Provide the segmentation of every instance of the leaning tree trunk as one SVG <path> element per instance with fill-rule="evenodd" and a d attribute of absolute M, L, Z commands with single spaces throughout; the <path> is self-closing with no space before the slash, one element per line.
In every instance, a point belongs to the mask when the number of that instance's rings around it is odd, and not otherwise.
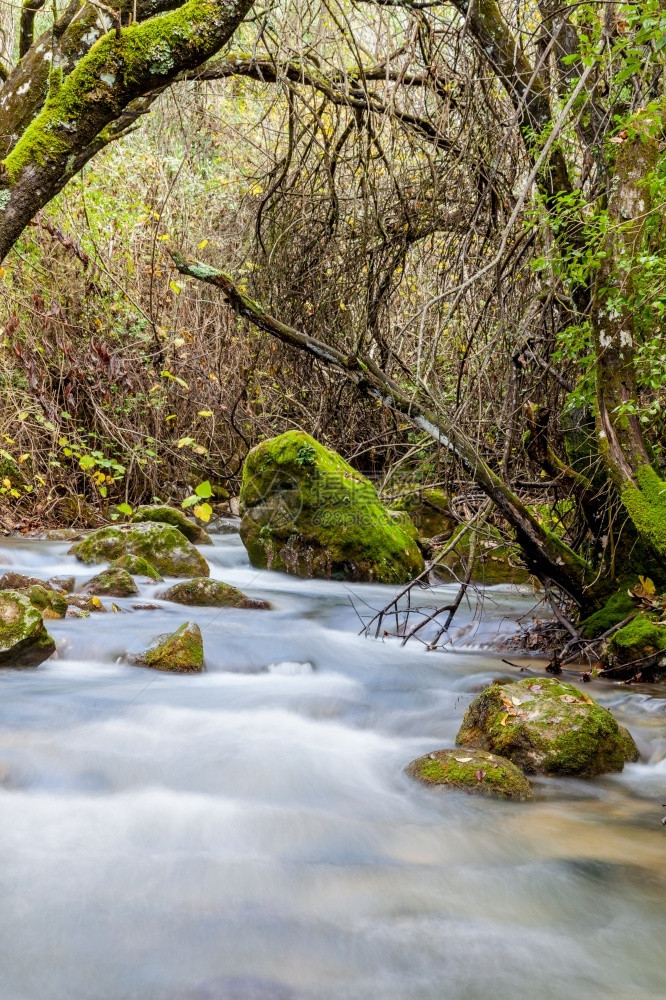
<path fill-rule="evenodd" d="M 68 72 L 61 66 L 51 69 L 44 104 L 0 163 L 0 261 L 4 258 L 35 214 L 55 196 L 78 170 L 118 133 L 114 128 L 132 103 L 167 86 L 181 73 L 200 65 L 219 50 L 231 36 L 252 5 L 252 0 L 189 0 L 172 11 L 123 28 L 119 19 L 113 24 L 106 23 L 106 32 Z M 0 92 L 0 134 L 11 135 L 2 119 L 2 100 L 8 95 Z M 46 48 L 40 51 L 42 60 L 53 66 L 51 51 Z M 28 61 L 41 43 L 35 43 L 23 58 Z M 165 9 L 159 2 L 153 8 Z"/>
<path fill-rule="evenodd" d="M 666 554 L 666 484 L 652 466 L 639 419 L 634 412 L 639 399 L 635 365 L 636 341 L 640 335 L 639 322 L 640 303 L 637 299 L 637 283 L 641 255 L 646 249 L 651 211 L 649 183 L 659 162 L 661 141 L 666 130 L 666 98 L 661 105 L 638 114 L 631 122 L 619 147 L 610 188 L 608 233 L 604 245 L 605 254 L 595 282 L 592 319 L 596 355 L 598 443 L 610 477 L 640 538 L 660 562 Z"/>

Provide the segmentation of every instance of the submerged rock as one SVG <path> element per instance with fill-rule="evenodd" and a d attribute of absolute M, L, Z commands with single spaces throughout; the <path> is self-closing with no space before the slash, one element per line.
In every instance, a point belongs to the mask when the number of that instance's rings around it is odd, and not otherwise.
<path fill-rule="evenodd" d="M 203 645 L 201 633 L 198 624 L 191 622 L 187 622 L 174 632 L 158 636 L 145 652 L 131 658 L 134 663 L 155 669 L 165 671 L 187 673 L 202 672 L 204 668 Z"/>
<path fill-rule="evenodd" d="M 266 609 L 271 607 L 266 601 L 252 599 L 233 586 L 207 578 L 196 578 L 176 584 L 157 595 L 162 599 L 186 605 L 206 607 L 224 607 Z"/>
<path fill-rule="evenodd" d="M 66 597 L 68 608 L 73 608 L 77 609 L 83 613 L 82 617 L 85 617 L 88 613 L 97 612 L 106 612 L 107 610 L 98 596 L 89 596 L 82 594 L 68 594 Z M 69 613 L 76 615 L 76 612 Z"/>
<path fill-rule="evenodd" d="M 91 579 L 84 586 L 84 592 L 91 595 L 98 595 L 114 597 L 128 597 L 138 595 L 138 590 L 132 577 L 128 571 L 118 566 L 112 566 Z"/>
<path fill-rule="evenodd" d="M 465 715 L 456 739 L 458 745 L 497 753 L 509 759 L 525 772 L 586 777 L 622 770 L 624 763 L 638 759 L 638 752 L 629 733 L 619 725 L 611 713 L 572 685 L 545 678 L 515 681 L 493 685 L 487 688 L 472 702 Z"/>
<path fill-rule="evenodd" d="M 297 994 L 284 985 L 275 981 L 251 976 L 227 976 L 209 980 L 178 996 L 172 1000 L 306 1000 L 301 994 Z"/>
<path fill-rule="evenodd" d="M 46 630 L 39 610 L 32 605 L 26 593 L 10 590 L 1 590 L 0 595 L 0 666 L 20 669 L 35 667 L 52 655 L 55 650 L 55 642 Z"/>
<path fill-rule="evenodd" d="M 163 578 L 149 561 L 139 556 L 126 554 L 113 561 L 112 566 L 124 569 L 129 573 L 134 576 L 144 577 L 157 582 L 161 581 Z"/>
<path fill-rule="evenodd" d="M 43 533 L 42 537 L 48 541 L 76 541 L 84 537 L 84 533 L 81 529 L 67 528 L 61 528 L 57 529 L 50 529 Z"/>
<path fill-rule="evenodd" d="M 371 482 L 353 469 L 336 453 L 325 448 L 309 435 L 300 431 L 291 431 L 253 447 L 245 461 L 240 499 L 242 514 L 240 532 L 253 566 L 291 573 L 298 576 L 392 583 L 407 582 L 423 570 L 424 563 L 416 541 L 416 531 L 406 514 L 401 521 L 382 505 Z"/>
<path fill-rule="evenodd" d="M 156 522 L 168 524 L 176 528 L 193 544 L 206 545 L 212 545 L 212 540 L 204 528 L 189 519 L 183 511 L 167 505 L 142 505 L 135 510 L 131 519 L 132 523 L 151 522 Z"/>
<path fill-rule="evenodd" d="M 147 561 L 160 573 L 165 576 L 199 577 L 209 575 L 209 567 L 204 558 L 179 530 L 168 524 L 147 521 L 142 523 L 104 527 L 93 532 L 80 542 L 76 543 L 69 551 L 86 564 L 90 564 L 113 561 L 125 555 L 139 556 Z"/>
<path fill-rule="evenodd" d="M 520 769 L 508 759 L 487 752 L 476 750 L 471 751 L 444 749 L 430 753 L 411 762 L 406 769 L 409 775 L 427 785 L 449 787 L 496 798 L 526 800 L 532 797 L 530 785 Z"/>

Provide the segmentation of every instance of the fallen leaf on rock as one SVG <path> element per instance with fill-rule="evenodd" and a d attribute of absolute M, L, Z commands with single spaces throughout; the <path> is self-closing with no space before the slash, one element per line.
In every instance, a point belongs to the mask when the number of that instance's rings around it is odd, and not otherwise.
<path fill-rule="evenodd" d="M 486 772 L 482 770 L 477 770 L 475 773 L 475 777 L 476 777 L 478 781 L 482 781 L 485 776 L 486 776 Z"/>

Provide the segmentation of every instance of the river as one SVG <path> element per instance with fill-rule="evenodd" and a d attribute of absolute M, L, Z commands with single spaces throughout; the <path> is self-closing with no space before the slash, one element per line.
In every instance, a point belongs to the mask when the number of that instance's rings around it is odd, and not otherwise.
<path fill-rule="evenodd" d="M 238 535 L 229 534 L 203 550 L 214 576 L 270 601 L 273 611 L 193 609 L 157 601 L 155 610 L 133 610 L 136 599 L 116 600 L 121 611 L 47 623 L 59 652 L 35 671 L 0 670 L 0 1000 L 518 1000 L 662 1000 L 666 993 L 666 808 L 666 689 L 591 683 L 586 689 L 628 726 L 642 751 L 642 762 L 596 781 L 543 780 L 534 803 L 508 803 L 428 790 L 403 775 L 404 765 L 426 751 L 452 745 L 465 706 L 492 677 L 518 673 L 485 648 L 493 636 L 510 631 L 535 603 L 529 595 L 500 589 L 486 593 L 480 622 L 465 605 L 456 621 L 460 644 L 442 653 L 359 636 L 359 615 L 386 602 L 391 588 L 301 580 L 250 568 Z M 202 676 L 168 675 L 118 663 L 119 658 L 190 618 L 202 626 L 207 670 Z M 81 582 L 93 575 L 59 543 L 7 538 L 0 548 L 0 564 L 43 578 L 74 574 Z M 141 602 L 152 602 L 160 585 L 142 586 Z"/>

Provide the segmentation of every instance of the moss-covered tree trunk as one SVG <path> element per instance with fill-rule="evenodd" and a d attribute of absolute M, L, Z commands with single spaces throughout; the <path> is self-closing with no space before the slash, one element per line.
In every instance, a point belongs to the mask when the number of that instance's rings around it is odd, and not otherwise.
<path fill-rule="evenodd" d="M 175 9 L 123 27 L 122 22 L 89 5 L 72 4 L 58 23 L 60 30 L 32 45 L 0 92 L 0 132 L 6 144 L 0 172 L 0 261 L 4 258 L 36 213 L 54 197 L 80 168 L 118 133 L 118 124 L 132 104 L 170 84 L 182 72 L 196 67 L 215 54 L 231 36 L 252 5 L 252 0 L 189 0 Z M 143 13 L 164 11 L 175 4 L 158 0 L 157 4 L 142 4 Z M 45 93 L 44 64 L 49 68 Z M 25 108 L 33 115 L 27 124 Z M 22 84 L 17 81 L 22 73 L 27 77 Z M 99 18 L 104 32 L 100 35 Z"/>
<path fill-rule="evenodd" d="M 650 180 L 659 164 L 660 148 L 666 124 L 666 99 L 660 106 L 641 113 L 632 120 L 619 147 L 610 184 L 609 225 L 604 247 L 605 254 L 595 282 L 592 317 L 596 359 L 598 440 L 607 470 L 638 535 L 655 558 L 662 562 L 666 552 L 666 485 L 652 465 L 639 420 L 634 412 L 639 398 L 635 365 L 636 344 L 639 336 L 640 308 L 636 286 L 642 256 L 647 250 L 649 220 L 651 215 Z"/>

